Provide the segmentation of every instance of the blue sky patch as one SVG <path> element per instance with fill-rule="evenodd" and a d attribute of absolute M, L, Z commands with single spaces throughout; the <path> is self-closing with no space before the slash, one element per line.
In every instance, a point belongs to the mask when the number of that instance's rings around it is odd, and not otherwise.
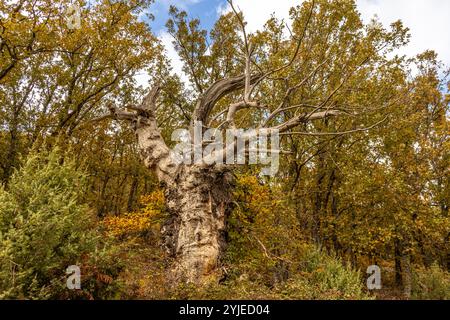
<path fill-rule="evenodd" d="M 169 18 L 168 13 L 170 5 L 174 5 L 180 9 L 185 10 L 190 18 L 196 18 L 200 19 L 203 29 L 210 30 L 218 17 L 218 8 L 226 4 L 226 0 L 157 0 L 150 8 L 150 13 L 154 14 L 155 20 L 150 23 L 153 31 L 158 34 L 166 30 L 165 24 Z"/>

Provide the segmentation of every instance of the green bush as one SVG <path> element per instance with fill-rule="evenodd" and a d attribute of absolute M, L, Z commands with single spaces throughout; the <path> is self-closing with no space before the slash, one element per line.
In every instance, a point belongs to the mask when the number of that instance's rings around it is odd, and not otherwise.
<path fill-rule="evenodd" d="M 442 270 L 436 262 L 428 269 L 420 269 L 413 273 L 412 294 L 412 299 L 429 300 L 450 300 L 450 274 Z"/>
<path fill-rule="evenodd" d="M 114 291 L 112 279 L 118 274 L 120 265 L 113 248 L 95 229 L 95 219 L 86 206 L 80 203 L 80 196 L 84 191 L 84 176 L 76 170 L 74 164 L 67 160 L 63 161 L 58 150 L 44 156 L 36 154 L 30 155 L 22 168 L 13 175 L 7 189 L 0 186 L 0 298 L 7 299 L 92 298 L 112 296 Z M 70 265 L 77 265 L 81 267 L 82 290 L 67 290 L 66 285 L 66 268 Z"/>
<path fill-rule="evenodd" d="M 345 299 L 358 300 L 371 298 L 365 292 L 360 272 L 355 270 L 348 266 L 343 264 L 341 260 L 335 257 L 323 253 L 316 249 L 306 251 L 304 262 L 300 273 L 289 279 L 283 291 L 286 297 L 290 299 L 318 299 L 322 300 L 327 299 Z"/>
<path fill-rule="evenodd" d="M 264 281 L 264 274 L 258 278 L 253 275 L 243 274 L 234 277 L 240 270 L 231 270 L 233 275 L 222 283 L 202 288 L 191 285 L 181 285 L 168 293 L 164 298 L 175 299 L 209 299 L 264 300 L 268 299 L 283 300 L 366 300 L 375 298 L 366 293 L 360 273 L 343 264 L 340 260 L 311 247 L 309 247 L 304 256 L 300 269 L 291 271 L 287 280 L 274 286 L 268 286 Z M 240 266 L 228 266 L 232 268 Z"/>

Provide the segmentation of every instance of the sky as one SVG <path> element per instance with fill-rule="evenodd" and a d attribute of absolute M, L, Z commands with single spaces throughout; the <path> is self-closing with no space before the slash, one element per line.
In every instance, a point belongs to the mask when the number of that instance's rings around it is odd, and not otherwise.
<path fill-rule="evenodd" d="M 386 27 L 400 18 L 411 31 L 411 43 L 399 53 L 413 56 L 428 49 L 434 49 L 439 55 L 439 59 L 443 61 L 446 65 L 450 65 L 450 37 L 447 33 L 450 28 L 450 0 L 357 0 L 357 5 L 364 22 L 369 22 L 376 15 Z M 173 38 L 166 32 L 165 24 L 168 18 L 168 11 L 171 4 L 186 11 L 190 17 L 200 19 L 203 28 L 209 30 L 220 15 L 229 10 L 226 0 L 157 0 L 150 10 L 156 19 L 150 23 L 154 33 L 159 37 L 165 46 L 175 72 L 182 75 L 182 79 L 186 81 L 186 76 L 181 74 L 182 64 L 171 43 Z M 273 12 L 278 17 L 287 20 L 289 8 L 302 2 L 302 0 L 234 0 L 235 5 L 243 11 L 248 25 L 248 29 L 251 33 L 262 27 Z M 147 78 L 143 74 L 139 79 L 140 83 L 146 82 Z"/>

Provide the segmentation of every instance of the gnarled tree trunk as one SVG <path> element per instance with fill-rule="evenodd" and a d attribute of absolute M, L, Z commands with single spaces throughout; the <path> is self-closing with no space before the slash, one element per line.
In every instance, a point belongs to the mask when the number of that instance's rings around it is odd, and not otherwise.
<path fill-rule="evenodd" d="M 173 275 L 177 281 L 190 282 L 199 284 L 216 280 L 220 275 L 220 261 L 225 245 L 225 234 L 226 218 L 230 211 L 232 201 L 231 196 L 232 174 L 225 170 L 221 170 L 214 166 L 175 164 L 157 129 L 152 126 L 146 125 L 136 130 L 142 156 L 146 165 L 156 171 L 161 184 L 165 188 L 166 204 L 171 216 L 162 229 L 165 246 L 176 261 L 173 267 Z"/>
<path fill-rule="evenodd" d="M 166 204 L 170 214 L 170 218 L 162 229 L 165 246 L 175 258 L 175 264 L 172 269 L 176 281 L 190 282 L 199 284 L 217 280 L 220 275 L 220 260 L 225 244 L 225 233 L 226 219 L 230 211 L 231 203 L 232 174 L 223 167 L 215 166 L 209 166 L 203 163 L 190 165 L 180 164 L 173 159 L 169 150 L 158 129 L 155 116 L 155 102 L 158 91 L 154 91 L 147 97 L 142 105 L 134 110 L 139 113 L 133 114 L 114 109 L 112 111 L 115 118 L 130 120 L 135 123 L 135 129 L 142 158 L 146 166 L 155 172 L 161 184 L 165 188 Z"/>
<path fill-rule="evenodd" d="M 174 274 L 177 279 L 185 282 L 204 283 L 217 280 L 220 276 L 220 261 L 225 245 L 226 219 L 230 211 L 232 175 L 225 171 L 219 171 L 210 167 L 193 166 L 182 166 L 173 184 L 166 185 L 166 201 L 171 217 L 162 230 L 166 246 L 176 259 L 176 264 L 173 269 Z"/>

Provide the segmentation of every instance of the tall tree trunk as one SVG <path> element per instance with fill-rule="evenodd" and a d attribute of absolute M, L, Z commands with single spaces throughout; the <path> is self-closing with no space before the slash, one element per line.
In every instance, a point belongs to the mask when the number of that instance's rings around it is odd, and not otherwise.
<path fill-rule="evenodd" d="M 132 179 L 132 184 L 131 182 L 130 190 L 128 198 L 127 207 L 128 212 L 132 212 L 134 208 L 135 204 L 135 199 L 138 192 L 139 182 L 139 177 L 135 175 L 134 175 Z"/>
<path fill-rule="evenodd" d="M 446 245 L 445 246 L 446 250 L 444 252 L 445 258 L 445 264 L 447 268 L 447 271 L 450 272 L 450 244 L 449 246 L 450 240 L 450 233 L 449 233 L 446 238 L 446 242 L 445 240 Z"/>
<path fill-rule="evenodd" d="M 225 169 L 204 164 L 185 165 L 175 162 L 158 129 L 154 112 L 154 102 L 151 94 L 144 103 L 145 118 L 140 118 L 136 123 L 136 133 L 141 156 L 146 166 L 155 172 L 162 186 L 165 190 L 166 204 L 171 217 L 163 227 L 162 232 L 165 246 L 175 258 L 175 264 L 172 269 L 175 281 L 189 282 L 199 284 L 217 280 L 220 275 L 220 260 L 225 244 L 225 231 L 226 219 L 231 207 L 232 174 Z M 127 113 L 123 113 L 122 117 L 128 117 Z M 116 112 L 116 116 L 120 118 L 121 114 Z"/>
<path fill-rule="evenodd" d="M 18 153 L 17 151 L 19 143 L 18 120 L 18 114 L 15 112 L 12 120 L 10 124 L 10 142 L 8 148 L 5 164 L 2 164 L 3 170 L 3 179 L 2 177 L 3 182 L 7 182 L 12 174 L 14 168 L 17 164 L 17 159 Z"/>
<path fill-rule="evenodd" d="M 226 218 L 230 212 L 232 200 L 231 198 L 232 176 L 229 172 L 216 170 L 208 167 L 190 166 L 185 166 L 180 171 L 176 180 L 176 184 L 166 186 L 166 197 L 167 205 L 171 215 L 170 219 L 163 229 L 163 234 L 166 247 L 175 258 L 176 262 L 173 271 L 176 278 L 185 282 L 200 283 L 215 281 L 220 277 L 220 262 L 225 245 Z"/>
<path fill-rule="evenodd" d="M 401 255 L 401 244 L 399 239 L 395 239 L 394 242 L 394 252 L 395 272 L 395 283 L 397 287 L 402 287 L 403 283 L 402 274 Z"/>
<path fill-rule="evenodd" d="M 408 237 L 404 235 L 402 235 L 401 239 L 395 239 L 394 245 L 395 247 L 395 258 L 396 284 L 402 287 L 404 296 L 409 299 L 411 297 L 412 285 L 411 255 L 408 249 L 410 248 L 409 244 Z"/>
<path fill-rule="evenodd" d="M 320 247 L 322 243 L 321 234 L 321 218 L 323 213 L 322 210 L 327 210 L 323 208 L 324 204 L 324 186 L 326 174 L 325 154 L 324 152 L 319 154 L 317 167 L 316 180 L 316 192 L 313 196 L 313 200 L 312 227 L 312 237 L 316 245 Z"/>
<path fill-rule="evenodd" d="M 412 286 L 412 278 L 411 263 L 411 259 L 410 254 L 404 253 L 401 258 L 402 262 L 402 267 L 403 271 L 402 275 L 403 285 L 403 293 L 408 300 L 411 296 Z"/>

